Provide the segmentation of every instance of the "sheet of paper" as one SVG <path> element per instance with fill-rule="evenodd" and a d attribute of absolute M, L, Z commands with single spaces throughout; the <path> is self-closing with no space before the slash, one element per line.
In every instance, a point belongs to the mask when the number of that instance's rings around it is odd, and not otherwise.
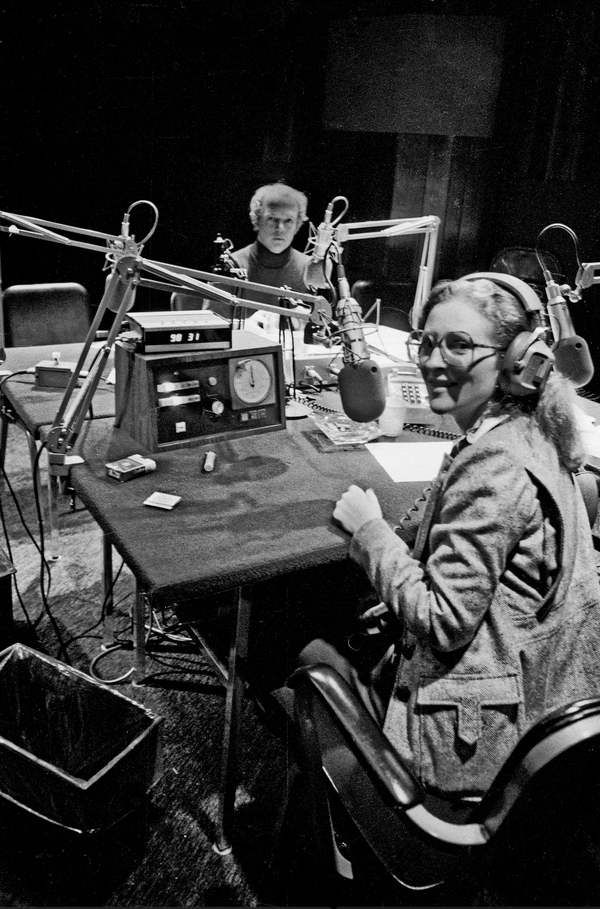
<path fill-rule="evenodd" d="M 385 470 L 394 482 L 427 482 L 436 476 L 441 465 L 445 453 L 449 453 L 453 444 L 451 440 L 417 443 L 370 443 L 365 446 Z"/>

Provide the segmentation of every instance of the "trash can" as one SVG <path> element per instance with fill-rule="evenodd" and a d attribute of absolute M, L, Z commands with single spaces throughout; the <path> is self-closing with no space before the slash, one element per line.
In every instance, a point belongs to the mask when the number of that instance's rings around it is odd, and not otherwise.
<path fill-rule="evenodd" d="M 75 831 L 88 834 L 105 829 L 123 818 L 136 808 L 162 775 L 161 717 L 122 694 L 53 658 L 18 643 L 0 651 L 0 796 L 51 822 Z"/>

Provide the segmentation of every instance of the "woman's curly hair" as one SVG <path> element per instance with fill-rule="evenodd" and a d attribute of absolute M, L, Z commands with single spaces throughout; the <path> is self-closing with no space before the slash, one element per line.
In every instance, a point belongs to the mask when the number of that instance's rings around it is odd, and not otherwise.
<path fill-rule="evenodd" d="M 564 465 L 572 472 L 579 470 L 585 461 L 585 454 L 575 414 L 577 395 L 574 385 L 567 379 L 553 371 L 541 393 L 523 396 L 508 393 L 501 382 L 490 404 L 493 411 L 533 414 L 544 436 L 553 442 Z M 472 280 L 441 281 L 435 285 L 419 317 L 419 329 L 424 326 L 429 314 L 435 306 L 458 296 L 476 306 L 493 326 L 494 340 L 499 347 L 507 348 L 520 332 L 532 330 L 531 318 L 522 304 L 514 294 L 487 278 Z"/>

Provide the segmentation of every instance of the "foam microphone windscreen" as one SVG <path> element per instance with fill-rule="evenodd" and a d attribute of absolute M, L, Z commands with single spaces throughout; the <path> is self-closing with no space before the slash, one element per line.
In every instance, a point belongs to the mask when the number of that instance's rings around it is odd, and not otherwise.
<path fill-rule="evenodd" d="M 325 259 L 314 260 L 312 257 L 305 267 L 303 278 L 304 284 L 308 287 L 315 289 L 326 289 L 331 286 L 325 274 Z"/>
<path fill-rule="evenodd" d="M 594 367 L 587 343 L 584 339 L 576 335 L 558 341 L 552 348 L 555 358 L 555 367 L 557 371 L 566 377 L 578 388 L 585 386 L 590 382 L 594 374 Z"/>
<path fill-rule="evenodd" d="M 132 309 L 135 302 L 135 296 L 136 286 L 132 285 L 128 286 L 121 278 L 116 269 L 108 275 L 105 282 L 105 295 L 109 294 L 106 301 L 107 309 L 112 312 L 117 313 L 119 310 L 126 294 L 129 290 L 129 298 L 126 309 L 127 312 Z"/>
<path fill-rule="evenodd" d="M 338 388 L 343 408 L 347 416 L 356 422 L 369 422 L 378 418 L 384 412 L 386 401 L 385 383 L 380 369 L 376 363 L 369 359 L 365 359 L 352 364 L 345 364 L 338 375 Z"/>

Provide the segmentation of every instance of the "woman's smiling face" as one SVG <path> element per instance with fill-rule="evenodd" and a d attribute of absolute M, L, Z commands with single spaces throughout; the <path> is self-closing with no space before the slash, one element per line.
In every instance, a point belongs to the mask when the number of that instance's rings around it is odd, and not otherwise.
<path fill-rule="evenodd" d="M 439 346 L 435 346 L 430 357 L 419 364 L 428 389 L 431 408 L 437 414 L 451 414 L 462 431 L 466 432 L 484 411 L 498 384 L 503 356 L 502 352 L 475 346 L 470 363 L 466 368 L 451 366 L 444 361 Z M 475 344 L 496 346 L 493 325 L 471 301 L 458 295 L 446 301 L 436 304 L 429 314 L 423 330 L 438 342 L 450 332 L 463 332 L 469 335 Z"/>

